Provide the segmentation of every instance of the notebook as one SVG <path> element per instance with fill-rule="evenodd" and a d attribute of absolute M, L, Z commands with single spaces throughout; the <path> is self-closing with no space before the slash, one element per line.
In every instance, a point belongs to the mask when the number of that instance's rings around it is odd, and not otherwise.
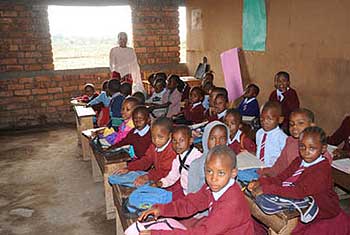
<path fill-rule="evenodd" d="M 346 158 L 342 159 L 334 160 L 332 163 L 332 167 L 333 167 L 339 170 L 348 174 L 350 174 L 350 158 Z"/>
<path fill-rule="evenodd" d="M 263 168 L 264 166 L 263 162 L 259 159 L 253 154 L 247 151 L 242 151 L 244 152 L 239 153 L 236 158 L 237 158 L 237 168 L 240 170 L 242 170 L 254 168 Z"/>

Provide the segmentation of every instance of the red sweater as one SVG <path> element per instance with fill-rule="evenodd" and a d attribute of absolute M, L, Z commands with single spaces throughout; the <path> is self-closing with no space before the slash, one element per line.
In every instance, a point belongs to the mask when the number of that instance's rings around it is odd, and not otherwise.
<path fill-rule="evenodd" d="M 327 142 L 332 145 L 338 145 L 344 142 L 343 150 L 348 152 L 348 155 L 350 155 L 350 116 L 347 116 L 342 122 L 340 127 L 330 136 L 328 137 Z"/>
<path fill-rule="evenodd" d="M 128 165 L 128 170 L 132 171 L 141 170 L 145 171 L 149 169 L 148 174 L 149 180 L 154 181 L 158 181 L 162 178 L 168 175 L 168 174 L 171 169 L 173 160 L 176 158 L 176 152 L 173 150 L 171 141 L 166 148 L 161 152 L 156 152 L 156 148 L 154 144 L 151 144 L 142 158 L 135 161 L 130 162 Z M 153 168 L 150 167 L 153 166 Z"/>
<path fill-rule="evenodd" d="M 282 126 L 284 130 L 288 129 L 289 121 L 289 117 L 292 111 L 293 111 L 298 108 L 299 108 L 299 100 L 297 94 L 295 90 L 291 88 L 290 88 L 285 92 L 283 94 L 284 98 L 281 103 L 280 101 L 279 101 L 277 96 L 277 92 L 275 89 L 270 95 L 269 100 L 271 101 L 275 101 L 280 103 L 282 108 L 282 116 L 284 116 L 284 120 L 282 124 Z"/>
<path fill-rule="evenodd" d="M 209 215 L 201 219 L 194 227 L 188 228 L 186 230 L 176 229 L 169 231 L 160 230 L 156 231 L 152 230 L 151 235 L 173 234 L 184 235 L 189 234 L 196 235 L 194 234 L 203 235 L 233 235 L 231 234 L 240 235 L 250 235 L 254 234 L 253 222 L 252 222 L 249 208 L 246 200 L 237 183 L 236 182 L 233 186 L 229 187 L 225 193 L 216 201 L 215 201 L 211 191 L 207 185 L 204 185 L 198 192 L 190 194 L 183 198 L 164 205 L 156 205 L 160 210 L 160 215 L 167 217 L 178 217 L 183 218 L 191 216 L 198 212 L 209 208 Z"/>
<path fill-rule="evenodd" d="M 263 193 L 270 194 L 274 194 L 289 198 L 301 199 L 307 196 L 313 196 L 319 208 L 319 212 L 316 219 L 324 219 L 336 217 L 340 212 L 339 201 L 337 194 L 333 191 L 333 181 L 331 173 L 331 166 L 326 159 L 312 166 L 305 168 L 304 172 L 300 176 L 295 183 L 295 186 L 287 187 L 282 187 L 282 182 L 292 175 L 300 166 L 302 159 L 299 157 L 293 161 L 288 168 L 276 177 L 263 177 L 259 178 Z"/>
<path fill-rule="evenodd" d="M 239 142 L 236 140 L 228 146 L 237 154 L 238 154 L 243 151 L 246 150 L 251 153 L 256 153 L 256 145 L 254 141 L 253 141 L 243 133 L 242 133 L 240 137 L 240 142 Z"/>
<path fill-rule="evenodd" d="M 132 128 L 125 138 L 121 140 L 121 141 L 114 145 L 113 144 L 113 148 L 117 148 L 126 145 L 133 145 L 136 157 L 139 158 L 143 157 L 148 149 L 152 142 L 151 137 L 151 131 L 149 130 L 144 136 L 140 136 L 140 135 L 136 133 L 137 134 L 134 133 L 135 129 L 136 128 Z"/>
<path fill-rule="evenodd" d="M 200 123 L 204 121 L 205 119 L 205 114 L 204 116 L 205 109 L 202 104 L 200 104 L 193 108 L 192 109 L 192 105 L 189 105 L 184 108 L 184 113 L 185 119 L 194 123 Z"/>

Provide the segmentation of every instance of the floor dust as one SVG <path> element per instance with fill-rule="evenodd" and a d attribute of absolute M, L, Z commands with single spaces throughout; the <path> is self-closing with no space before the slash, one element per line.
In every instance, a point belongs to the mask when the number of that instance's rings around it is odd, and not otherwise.
<path fill-rule="evenodd" d="M 75 128 L 61 128 L 42 131 L 26 132 L 0 136 L 0 144 L 2 148 L 0 155 L 0 235 L 7 235 L 39 235 L 43 234 L 86 235 L 104 234 L 109 235 L 115 234 L 115 224 L 113 220 L 109 221 L 105 220 L 105 207 L 103 187 L 102 183 L 94 183 L 91 174 L 91 163 L 81 161 L 81 148 L 77 146 L 77 134 Z M 9 212 L 22 209 L 33 210 L 31 217 L 26 217 Z"/>

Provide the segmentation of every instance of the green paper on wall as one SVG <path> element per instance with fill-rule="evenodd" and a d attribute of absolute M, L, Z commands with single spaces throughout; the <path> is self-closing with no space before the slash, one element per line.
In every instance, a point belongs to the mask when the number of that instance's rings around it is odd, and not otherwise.
<path fill-rule="evenodd" d="M 266 33 L 266 13 L 265 0 L 244 0 L 243 9 L 243 50 L 261 51 L 265 51 Z"/>

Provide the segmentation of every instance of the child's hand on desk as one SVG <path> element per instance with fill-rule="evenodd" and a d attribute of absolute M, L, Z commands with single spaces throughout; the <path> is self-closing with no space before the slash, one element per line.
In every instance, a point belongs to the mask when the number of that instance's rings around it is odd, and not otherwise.
<path fill-rule="evenodd" d="M 140 231 L 139 234 L 140 235 L 151 235 L 151 231 L 149 230 L 142 230 L 144 231 Z"/>
<path fill-rule="evenodd" d="M 158 208 L 155 208 L 153 207 L 149 209 L 141 213 L 141 214 L 138 219 L 138 221 L 144 221 L 146 220 L 148 216 L 153 216 L 154 220 L 157 220 L 160 214 L 160 212 Z"/>
<path fill-rule="evenodd" d="M 123 168 L 121 168 L 114 171 L 113 174 L 120 175 L 128 173 L 129 171 L 127 167 Z"/>
<path fill-rule="evenodd" d="M 141 186 L 148 182 L 149 180 L 147 173 L 146 175 L 138 176 L 134 182 L 134 185 L 137 187 Z"/>
<path fill-rule="evenodd" d="M 249 191 L 253 191 L 260 186 L 260 183 L 258 181 L 254 180 L 252 181 L 248 184 L 248 187 L 247 187 Z"/>

